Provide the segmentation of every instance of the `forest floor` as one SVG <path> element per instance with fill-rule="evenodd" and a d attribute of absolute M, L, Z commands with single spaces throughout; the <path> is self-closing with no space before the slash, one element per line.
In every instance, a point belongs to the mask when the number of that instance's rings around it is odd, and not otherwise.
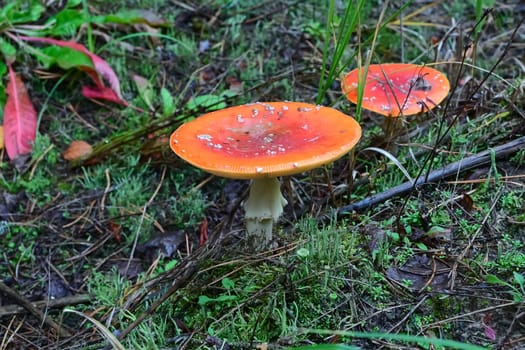
<path fill-rule="evenodd" d="M 3 149 L 0 168 L 0 349 L 98 349 L 107 346 L 119 349 L 275 349 L 302 346 L 320 349 L 449 349 L 519 349 L 525 346 L 525 6 L 518 1 L 408 1 L 401 7 L 395 2 L 357 1 L 231 0 L 135 0 L 123 2 L 73 1 L 14 1 L 0 15 L 0 47 L 5 59 L 24 82 L 38 117 L 37 135 L 30 154 L 10 160 Z M 330 165 L 281 179 L 284 196 L 288 201 L 269 248 L 255 251 L 246 245 L 242 206 L 250 181 L 225 179 L 194 168 L 171 152 L 168 137 L 178 126 L 211 110 L 258 101 L 299 101 L 333 107 L 358 120 L 364 135 L 351 153 Z M 341 91 L 341 76 L 369 60 L 372 64 L 397 62 L 425 64 L 446 73 L 451 87 L 448 97 L 433 110 L 399 120 L 392 134 L 385 135 L 386 118 L 351 104 Z M 112 90 L 117 77 L 122 97 L 85 98 L 80 87 L 92 85 L 93 71 L 76 61 L 88 58 L 62 51 L 46 42 L 25 40 L 22 36 L 43 36 L 79 42 L 113 68 L 115 77 L 102 74 Z M 7 106 L 8 64 L 1 66 L 0 104 Z M 6 106 L 1 118 L 9 118 Z"/>

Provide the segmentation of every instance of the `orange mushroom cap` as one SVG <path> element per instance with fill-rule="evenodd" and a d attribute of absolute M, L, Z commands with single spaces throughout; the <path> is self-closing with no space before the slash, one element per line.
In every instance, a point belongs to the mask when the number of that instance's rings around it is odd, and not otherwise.
<path fill-rule="evenodd" d="M 354 119 L 332 108 L 297 102 L 270 102 L 268 103 L 255 103 L 232 107 L 206 114 L 182 125 L 171 135 L 170 146 L 177 155 L 196 167 L 217 175 L 230 178 L 249 179 L 290 175 L 318 167 L 336 160 L 352 149 L 361 137 L 361 128 Z"/>
<path fill-rule="evenodd" d="M 368 72 L 365 82 L 364 92 L 362 100 L 362 107 L 377 113 L 390 117 L 407 116 L 430 110 L 439 104 L 447 95 L 450 89 L 450 83 L 444 74 L 432 68 L 426 66 L 413 64 L 393 63 L 389 64 L 377 64 L 368 66 Z M 343 92 L 351 102 L 357 103 L 358 97 L 358 82 L 359 68 L 347 73 L 343 81 Z"/>

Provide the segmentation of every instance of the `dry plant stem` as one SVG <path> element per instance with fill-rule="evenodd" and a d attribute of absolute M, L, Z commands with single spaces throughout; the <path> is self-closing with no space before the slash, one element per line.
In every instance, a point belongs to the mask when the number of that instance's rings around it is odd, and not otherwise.
<path fill-rule="evenodd" d="M 414 188 L 424 184 L 442 180 L 447 177 L 490 163 L 491 159 L 491 150 L 484 151 L 450 164 L 440 169 L 435 170 L 431 172 L 426 176 L 422 176 L 414 183 L 410 182 L 406 182 L 381 193 L 368 197 L 360 201 L 338 209 L 336 214 L 343 215 L 355 211 L 359 211 L 381 203 L 391 198 L 404 195 L 408 193 Z M 525 146 L 525 136 L 491 149 L 495 154 L 496 159 L 504 158 L 524 148 Z"/>
<path fill-rule="evenodd" d="M 217 267 L 231 264 L 241 262 L 241 260 L 219 264 L 215 264 L 212 268 L 200 268 L 199 263 L 215 259 L 221 253 L 221 239 L 220 235 L 212 235 L 207 245 L 196 250 L 192 255 L 185 259 L 171 271 L 159 278 L 154 278 L 142 287 L 147 289 L 159 284 L 162 281 L 172 280 L 171 287 L 144 312 L 137 317 L 129 326 L 118 335 L 118 339 L 122 339 L 125 337 L 148 317 L 154 313 L 160 305 L 161 305 L 174 293 L 188 284 L 190 280 L 200 273 L 204 273 Z M 255 259 L 252 263 L 256 263 L 260 261 L 274 258 L 283 254 L 287 254 L 291 251 L 296 249 L 296 244 L 291 246 L 279 248 L 276 253 L 269 251 L 266 255 L 259 259 Z M 211 285 L 218 283 L 215 280 Z M 176 302 L 174 299 L 172 302 Z"/>
<path fill-rule="evenodd" d="M 71 335 L 68 331 L 49 317 L 48 317 L 40 310 L 34 306 L 31 302 L 1 281 L 0 282 L 0 293 L 1 293 L 15 300 L 20 305 L 24 308 L 31 314 L 45 324 L 51 328 L 57 331 L 58 335 L 65 337 L 70 337 Z"/>
<path fill-rule="evenodd" d="M 479 314 L 482 314 L 491 311 L 504 308 L 506 307 L 513 306 L 517 304 L 516 302 L 509 302 L 502 304 L 488 307 L 463 314 L 458 315 L 442 320 L 437 321 L 426 325 L 425 330 L 434 328 L 434 327 L 443 325 L 451 322 L 452 321 L 460 319 Z"/>
<path fill-rule="evenodd" d="M 396 329 L 405 323 L 412 314 L 429 298 L 429 295 L 424 295 L 418 302 L 415 306 L 411 308 L 411 309 L 400 321 L 390 328 L 390 330 L 386 333 L 391 333 Z"/>
<path fill-rule="evenodd" d="M 355 168 L 356 152 L 354 147 L 349 153 L 347 183 L 348 186 L 347 191 L 347 195 L 350 199 L 352 195 L 355 182 L 354 179 L 354 172 Z"/>
<path fill-rule="evenodd" d="M 41 308 L 45 307 L 50 308 L 57 308 L 67 306 L 91 302 L 92 297 L 86 294 L 79 294 L 79 295 L 43 301 L 37 301 L 31 303 L 37 308 Z M 0 307 L 0 318 L 7 316 L 15 315 L 24 313 L 26 309 L 22 306 L 11 304 L 13 305 L 7 305 Z"/>
<path fill-rule="evenodd" d="M 188 282 L 196 273 L 199 269 L 199 263 L 215 257 L 219 252 L 220 245 L 215 242 L 210 241 L 208 245 L 200 248 L 191 256 L 181 262 L 170 274 L 170 276 L 173 281 L 172 286 L 157 300 L 144 312 L 137 317 L 131 324 L 118 335 L 118 339 L 122 339 L 127 336 L 130 332 L 143 322 L 144 320 L 155 312 L 159 306 L 163 304 L 166 300 L 178 290 L 184 287 Z"/>
<path fill-rule="evenodd" d="M 297 247 L 300 242 L 296 242 L 284 246 L 262 252 L 259 252 L 251 257 L 243 257 L 242 259 L 227 261 L 227 262 L 215 264 L 214 266 L 200 270 L 198 274 L 203 273 L 225 266 L 229 266 L 237 264 L 243 264 L 227 273 L 223 274 L 218 278 L 209 283 L 208 286 L 212 286 L 218 283 L 223 279 L 230 276 L 235 274 L 249 266 L 255 265 L 262 262 L 267 261 L 289 254 L 297 249 Z"/>
<path fill-rule="evenodd" d="M 110 173 L 108 168 L 106 168 L 105 171 L 106 183 L 106 187 L 102 196 L 99 211 L 100 218 L 104 218 L 105 204 L 106 198 L 111 189 L 111 178 Z"/>
<path fill-rule="evenodd" d="M 163 185 L 165 176 L 167 169 L 168 168 L 164 167 L 163 168 L 160 180 L 154 192 L 146 204 L 143 206 L 142 213 L 135 235 L 132 248 L 125 270 L 124 275 L 127 275 L 130 265 L 133 259 L 136 248 L 138 243 L 138 239 L 141 231 L 142 226 L 148 207 L 152 204 L 154 199 L 157 195 Z"/>
<path fill-rule="evenodd" d="M 12 342 L 14 337 L 18 334 L 19 329 L 24 325 L 24 320 L 21 320 L 18 324 L 14 330 L 12 330 L 13 325 L 14 326 L 15 319 L 13 316 L 10 321 L 7 327 L 1 327 L 6 330 L 4 334 L 0 343 L 0 349 L 7 349 L 6 345 Z M 11 333 L 11 335 L 9 335 L 9 330 Z"/>

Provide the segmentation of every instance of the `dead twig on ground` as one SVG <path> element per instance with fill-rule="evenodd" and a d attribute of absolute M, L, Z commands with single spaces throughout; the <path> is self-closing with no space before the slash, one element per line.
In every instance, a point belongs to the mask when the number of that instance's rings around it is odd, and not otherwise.
<path fill-rule="evenodd" d="M 426 176 L 420 176 L 418 180 L 414 183 L 409 181 L 405 182 L 386 191 L 373 195 L 355 203 L 342 207 L 337 210 L 337 215 L 342 216 L 350 213 L 354 211 L 360 211 L 384 202 L 389 199 L 407 194 L 411 191 L 413 187 L 419 187 L 422 185 L 442 180 L 450 176 L 488 164 L 491 160 L 491 153 L 493 152 L 496 159 L 502 159 L 522 149 L 525 145 L 525 137 L 521 137 L 507 143 L 484 151 L 450 164 L 440 169 L 435 170 L 431 172 Z"/>
<path fill-rule="evenodd" d="M 49 308 L 57 308 L 79 304 L 87 303 L 91 301 L 91 297 L 86 294 L 80 294 L 78 295 L 70 296 L 62 298 L 56 299 L 38 301 L 30 303 L 36 308 L 39 309 L 44 307 Z M 26 309 L 19 305 L 11 304 L 13 305 L 7 305 L 0 307 L 0 318 L 24 313 Z M 2 288 L 0 285 L 0 289 Z"/>
<path fill-rule="evenodd" d="M 50 327 L 57 331 L 58 335 L 65 337 L 71 337 L 71 333 L 52 319 L 52 318 L 46 316 L 41 310 L 34 306 L 31 302 L 21 295 L 16 291 L 5 284 L 4 282 L 0 281 L 0 293 L 5 295 L 14 300 L 21 306 L 40 321 Z"/>

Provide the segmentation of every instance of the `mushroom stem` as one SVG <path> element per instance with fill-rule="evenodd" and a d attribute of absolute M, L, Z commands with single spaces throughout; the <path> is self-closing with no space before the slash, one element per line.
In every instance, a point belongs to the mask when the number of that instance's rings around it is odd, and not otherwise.
<path fill-rule="evenodd" d="M 283 207 L 288 203 L 282 195 L 280 188 L 280 182 L 276 177 L 266 178 L 256 179 L 252 182 L 248 198 L 244 204 L 245 212 L 245 216 L 248 238 L 251 242 L 252 246 L 267 247 L 272 239 L 272 235 L 273 223 L 278 220 L 283 211 Z"/>
<path fill-rule="evenodd" d="M 396 117 L 385 117 L 382 127 L 384 135 L 385 145 L 385 150 L 391 151 L 395 149 L 394 142 L 402 130 L 403 126 L 404 118 L 405 117 L 401 116 Z"/>

